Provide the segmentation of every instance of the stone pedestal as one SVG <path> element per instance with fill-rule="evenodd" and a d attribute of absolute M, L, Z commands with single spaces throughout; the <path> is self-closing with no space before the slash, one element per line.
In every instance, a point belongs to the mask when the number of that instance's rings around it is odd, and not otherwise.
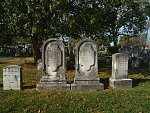
<path fill-rule="evenodd" d="M 132 88 L 132 79 L 118 79 L 110 78 L 109 81 L 109 85 L 114 88 Z"/>
<path fill-rule="evenodd" d="M 3 89 L 6 90 L 21 90 L 22 88 L 22 79 L 21 66 L 15 65 L 10 65 L 8 66 L 3 68 Z"/>
<path fill-rule="evenodd" d="M 124 53 L 115 53 L 117 54 L 113 54 L 112 57 L 112 76 L 109 80 L 109 85 L 114 88 L 132 88 L 132 79 L 129 79 L 128 76 L 128 58 L 129 60 L 128 54 Z"/>
<path fill-rule="evenodd" d="M 68 84 L 67 83 L 65 76 L 65 50 L 64 45 L 60 40 L 56 39 L 48 39 L 48 40 L 44 42 L 42 49 L 42 80 L 41 78 L 39 85 L 38 83 L 36 89 L 39 90 L 54 90 L 58 89 L 63 90 L 70 90 L 70 85 Z"/>
<path fill-rule="evenodd" d="M 100 79 L 98 77 L 98 66 L 97 62 L 98 64 L 97 57 L 97 46 L 95 42 L 91 40 L 87 39 L 84 40 L 80 41 L 77 45 L 77 46 L 76 50 L 77 48 L 76 65 L 76 74 L 74 79 L 74 83 L 71 85 L 71 89 L 74 90 L 100 90 L 104 89 L 104 86 L 101 82 L 100 84 Z"/>

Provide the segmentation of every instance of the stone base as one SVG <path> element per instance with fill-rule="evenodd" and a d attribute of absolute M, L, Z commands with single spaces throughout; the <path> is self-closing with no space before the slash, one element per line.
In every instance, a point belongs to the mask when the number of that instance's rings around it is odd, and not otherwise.
<path fill-rule="evenodd" d="M 82 91 L 89 90 L 103 90 L 104 89 L 104 85 L 101 83 L 97 83 L 99 84 L 72 84 L 71 86 L 71 90 L 78 90 Z"/>
<path fill-rule="evenodd" d="M 132 88 L 132 79 L 118 79 L 110 78 L 109 81 L 109 85 L 114 88 Z"/>
<path fill-rule="evenodd" d="M 37 83 L 36 90 L 70 90 L 70 84 L 57 83 L 53 84 L 55 83 L 44 82 L 40 82 L 38 85 Z"/>

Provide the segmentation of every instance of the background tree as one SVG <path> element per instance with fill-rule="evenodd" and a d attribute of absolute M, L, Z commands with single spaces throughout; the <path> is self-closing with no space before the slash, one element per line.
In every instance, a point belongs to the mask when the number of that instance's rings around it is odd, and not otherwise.
<path fill-rule="evenodd" d="M 59 33 L 61 35 L 63 27 L 62 21 L 64 18 L 65 11 L 67 11 L 67 6 L 69 6 L 69 2 L 64 1 L 60 0 L 54 1 L 56 0 L 51 1 L 47 0 L 35 0 L 37 1 L 29 0 L 6 0 L 1 4 L 3 5 L 5 16 L 4 14 L 3 23 L 5 23 L 8 27 L 8 28 L 11 32 L 13 36 L 26 37 L 30 37 L 32 44 L 33 48 L 34 60 L 37 61 L 40 57 L 39 46 L 41 45 L 42 41 L 52 37 L 57 37 L 56 35 Z"/>

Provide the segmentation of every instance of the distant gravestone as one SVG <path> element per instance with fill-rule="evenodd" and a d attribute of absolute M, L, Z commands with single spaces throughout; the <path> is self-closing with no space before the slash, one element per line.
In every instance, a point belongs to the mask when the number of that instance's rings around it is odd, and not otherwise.
<path fill-rule="evenodd" d="M 97 89 L 99 90 L 104 89 L 104 86 L 101 82 L 100 84 L 100 79 L 98 77 L 98 69 L 97 52 L 97 46 L 95 42 L 91 40 L 87 39 L 84 40 L 80 41 L 77 45 L 77 46 L 76 50 L 77 48 L 76 65 L 76 74 L 74 80 L 74 82 L 71 87 L 72 90 L 90 90 Z"/>
<path fill-rule="evenodd" d="M 42 70 L 42 59 L 40 59 L 37 61 L 38 63 L 37 69 L 39 70 Z"/>
<path fill-rule="evenodd" d="M 74 61 L 73 62 L 75 61 L 75 56 L 73 52 L 73 47 L 71 51 L 70 49 L 70 61 Z"/>
<path fill-rule="evenodd" d="M 3 89 L 6 90 L 20 90 L 22 87 L 22 79 L 21 66 L 15 65 L 10 65 L 8 66 L 3 68 Z"/>
<path fill-rule="evenodd" d="M 64 89 L 68 90 L 70 89 L 70 85 L 66 84 L 67 82 L 65 76 L 65 50 L 64 45 L 60 40 L 56 39 L 48 39 L 48 40 L 44 42 L 42 49 L 42 79 L 41 79 L 39 84 L 37 84 L 37 90 L 47 89 L 45 90 L 54 89 Z"/>
<path fill-rule="evenodd" d="M 128 76 L 128 58 L 129 60 L 128 54 L 124 53 L 115 53 L 117 54 L 113 54 L 112 57 L 112 76 L 109 80 L 109 85 L 114 88 L 132 88 L 132 79 L 129 79 Z"/>
<path fill-rule="evenodd" d="M 146 63 L 148 62 L 149 58 L 149 54 L 147 53 L 143 53 L 142 56 L 143 61 Z"/>
<path fill-rule="evenodd" d="M 140 58 L 138 57 L 132 57 L 132 68 L 139 68 L 140 62 Z"/>
<path fill-rule="evenodd" d="M 129 54 L 130 52 L 130 46 L 126 45 L 124 45 L 123 48 L 123 53 L 125 53 Z"/>
<path fill-rule="evenodd" d="M 111 57 L 106 57 L 106 63 L 110 63 L 112 59 Z"/>
<path fill-rule="evenodd" d="M 134 46 L 132 50 L 132 57 L 139 57 L 140 55 L 140 50 L 139 46 Z"/>

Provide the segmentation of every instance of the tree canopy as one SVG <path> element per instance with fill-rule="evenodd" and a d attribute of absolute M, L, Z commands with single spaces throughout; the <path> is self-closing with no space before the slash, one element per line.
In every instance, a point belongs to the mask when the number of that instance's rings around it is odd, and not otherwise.
<path fill-rule="evenodd" d="M 102 41 L 102 43 L 107 45 L 111 42 L 114 42 L 114 45 L 117 46 L 118 36 L 126 34 L 133 35 L 138 34 L 144 32 L 146 23 L 147 17 L 149 13 L 150 6 L 148 0 L 107 0 L 103 1 L 93 0 L 2 0 L 1 4 L 0 17 L 0 27 L 1 31 L 0 36 L 2 38 L 4 33 L 7 41 L 11 37 L 17 37 L 30 38 L 33 46 L 34 54 L 35 61 L 37 61 L 40 57 L 39 47 L 43 41 L 49 38 L 56 37 L 68 37 L 77 39 L 83 37 L 89 37 L 94 40 L 99 41 L 100 45 Z"/>

